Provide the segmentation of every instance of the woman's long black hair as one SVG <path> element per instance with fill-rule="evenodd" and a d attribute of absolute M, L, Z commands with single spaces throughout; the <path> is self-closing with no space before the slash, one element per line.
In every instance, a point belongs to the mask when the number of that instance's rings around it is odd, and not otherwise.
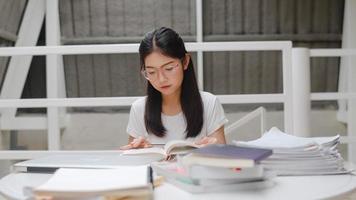
<path fill-rule="evenodd" d="M 201 131 L 203 124 L 203 105 L 196 79 L 192 60 L 190 58 L 189 61 L 188 68 L 184 72 L 180 99 L 183 113 L 185 117 L 187 125 L 186 130 L 186 138 L 191 137 L 196 137 Z M 184 43 L 180 36 L 173 30 L 165 27 L 161 27 L 146 34 L 143 40 L 141 41 L 139 49 L 141 66 L 141 70 L 145 68 L 145 59 L 151 52 L 158 51 L 164 55 L 184 61 L 186 57 L 187 52 L 185 48 Z M 147 85 L 147 99 L 145 109 L 144 119 L 146 128 L 149 134 L 153 134 L 159 137 L 164 137 L 166 133 L 166 130 L 162 123 L 161 117 L 162 107 L 162 97 L 160 92 L 158 91 L 148 82 Z"/>

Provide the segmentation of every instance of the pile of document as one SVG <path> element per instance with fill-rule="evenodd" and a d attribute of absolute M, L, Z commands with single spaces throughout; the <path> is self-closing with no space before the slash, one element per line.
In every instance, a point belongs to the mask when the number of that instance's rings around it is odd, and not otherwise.
<path fill-rule="evenodd" d="M 331 137 L 314 137 L 308 138 L 302 137 L 298 137 L 284 133 L 277 128 L 273 127 L 260 138 L 256 140 L 246 142 L 238 141 L 234 141 L 234 144 L 238 146 L 252 147 L 269 148 L 273 150 L 273 154 L 265 160 L 259 162 L 267 169 L 275 171 L 277 175 L 313 175 L 336 174 L 348 173 L 349 171 L 344 168 L 344 161 L 338 151 L 337 146 L 339 143 L 340 136 L 338 135 Z"/>
<path fill-rule="evenodd" d="M 179 156 L 177 162 L 160 162 L 152 163 L 151 165 L 154 171 L 159 175 L 164 176 L 165 180 L 178 187 L 189 192 L 194 193 L 219 192 L 263 188 L 273 186 L 272 178 L 276 176 L 274 173 L 263 168 L 258 162 L 265 159 L 272 154 L 271 150 L 267 149 L 244 147 L 239 147 L 232 145 L 210 145 L 195 150 L 188 154 Z"/>
<path fill-rule="evenodd" d="M 152 199 L 153 194 L 152 189 L 150 173 L 148 166 L 118 166 L 114 169 L 94 169 L 64 168 L 58 169 L 52 177 L 45 183 L 33 189 L 32 191 L 34 195 L 31 199 L 108 199 L 114 200 L 125 199 Z"/>

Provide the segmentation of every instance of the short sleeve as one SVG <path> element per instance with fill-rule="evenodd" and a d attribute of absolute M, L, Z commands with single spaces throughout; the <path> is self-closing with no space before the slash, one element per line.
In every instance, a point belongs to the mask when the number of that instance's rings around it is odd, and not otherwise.
<path fill-rule="evenodd" d="M 222 126 L 228 122 L 228 121 L 225 115 L 224 110 L 222 106 L 217 97 L 214 96 L 210 105 L 209 108 L 207 115 L 207 135 L 209 135 L 213 133 Z"/>
<path fill-rule="evenodd" d="M 143 117 L 144 113 L 139 111 L 139 110 L 135 104 L 134 103 L 131 107 L 129 117 L 128 125 L 126 130 L 129 135 L 135 138 L 141 136 L 145 137 L 147 133 L 146 129 L 145 128 Z"/>

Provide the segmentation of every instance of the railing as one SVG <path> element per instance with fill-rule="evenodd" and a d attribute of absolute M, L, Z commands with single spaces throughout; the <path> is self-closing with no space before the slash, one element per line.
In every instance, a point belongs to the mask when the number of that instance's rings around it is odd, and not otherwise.
<path fill-rule="evenodd" d="M 348 160 L 354 162 L 356 161 L 356 145 L 351 145 L 356 143 L 356 68 L 354 65 L 348 69 L 348 75 L 347 79 L 349 88 L 346 93 L 344 92 L 336 92 L 314 93 L 310 93 L 310 59 L 313 57 L 341 57 L 348 60 L 351 63 L 356 64 L 356 58 L 350 56 L 356 56 L 356 49 L 319 49 L 293 48 L 293 73 L 293 78 L 298 81 L 293 83 L 293 86 L 300 87 L 294 91 L 295 97 L 300 98 L 292 103 L 299 105 L 299 109 L 293 111 L 299 114 L 294 114 L 296 123 L 293 125 L 299 126 L 303 126 L 305 131 L 303 136 L 310 136 L 310 126 L 309 121 L 310 111 L 310 101 L 316 101 L 347 100 L 347 136 L 341 138 L 341 142 L 349 144 L 348 147 Z"/>
<path fill-rule="evenodd" d="M 269 94 L 224 95 L 219 95 L 218 97 L 222 104 L 238 104 L 261 103 L 284 103 L 284 114 L 285 118 L 284 122 L 286 132 L 293 133 L 293 120 L 292 87 L 292 83 L 287 80 L 292 80 L 291 61 L 291 42 L 285 41 L 269 41 L 267 42 L 212 42 L 190 43 L 186 44 L 187 50 L 191 52 L 228 51 L 282 51 L 283 89 L 283 93 Z M 67 55 L 90 54 L 134 53 L 138 52 L 138 44 L 119 44 L 115 45 L 91 45 L 69 46 L 54 46 L 32 47 L 8 47 L 0 48 L 0 56 L 41 55 Z M 0 99 L 0 108 L 17 107 L 15 108 L 38 107 L 56 108 L 59 107 L 116 106 L 130 106 L 133 101 L 139 97 L 113 97 L 109 98 L 57 98 L 35 99 Z M 0 155 L 0 159 L 8 159 L 10 154 L 15 159 L 28 158 L 37 155 L 32 151 L 2 151 Z M 50 139 L 48 143 L 50 150 L 57 150 L 51 147 L 51 144 L 60 144 L 60 140 L 59 135 L 54 135 L 59 130 L 52 130 L 53 127 L 48 126 L 48 136 Z"/>
<path fill-rule="evenodd" d="M 261 135 L 265 132 L 267 127 L 266 124 L 266 109 L 263 107 L 258 107 L 258 108 L 250 112 L 235 122 L 229 125 L 225 128 L 225 135 L 228 136 L 234 134 L 237 129 L 246 124 L 257 117 L 261 118 L 260 119 L 260 133 Z"/>

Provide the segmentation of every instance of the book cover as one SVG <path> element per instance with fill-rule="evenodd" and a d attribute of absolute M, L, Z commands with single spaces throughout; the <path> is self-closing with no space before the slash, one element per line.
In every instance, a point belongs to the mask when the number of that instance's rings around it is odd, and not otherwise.
<path fill-rule="evenodd" d="M 256 148 L 248 147 L 241 147 L 233 145 L 222 145 L 219 144 L 215 145 L 209 145 L 192 151 L 192 154 L 200 156 L 215 157 L 220 157 L 225 158 L 236 159 L 253 160 L 254 162 L 258 162 L 268 157 L 273 153 L 271 149 Z"/>

